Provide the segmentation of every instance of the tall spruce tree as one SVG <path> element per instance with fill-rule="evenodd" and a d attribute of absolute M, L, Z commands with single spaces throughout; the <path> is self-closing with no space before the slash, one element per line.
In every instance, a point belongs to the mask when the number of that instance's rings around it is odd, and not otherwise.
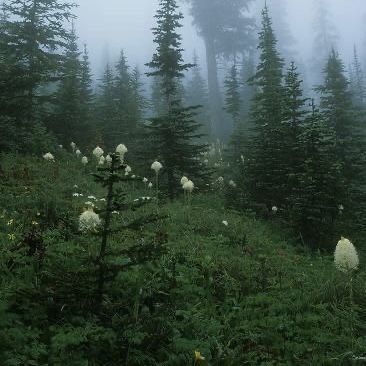
<path fill-rule="evenodd" d="M 204 177 L 205 172 L 198 159 L 200 154 L 204 152 L 206 147 L 194 142 L 197 138 L 201 137 L 198 131 L 201 127 L 194 119 L 194 107 L 184 107 L 178 92 L 179 84 L 184 72 L 194 65 L 183 63 L 181 44 L 181 36 L 176 32 L 181 26 L 182 14 L 178 12 L 178 7 L 175 0 L 160 0 L 160 5 L 156 15 L 157 25 L 153 30 L 154 41 L 157 45 L 157 49 L 152 58 L 151 62 L 147 64 L 153 71 L 149 72 L 147 76 L 159 77 L 161 86 L 161 93 L 164 99 L 164 113 L 152 119 L 149 128 L 153 138 L 154 150 L 149 158 L 152 160 L 156 158 L 160 159 L 164 167 L 168 193 L 171 199 L 175 197 L 179 188 L 180 177 L 184 174 L 195 180 Z"/>
<path fill-rule="evenodd" d="M 268 205 L 268 207 L 277 206 L 283 206 L 286 195 L 286 179 L 284 175 L 284 167 L 286 163 L 283 159 L 282 146 L 282 140 L 283 136 L 282 127 L 284 89 L 282 85 L 282 72 L 283 62 L 278 53 L 276 47 L 277 41 L 273 31 L 271 20 L 266 6 L 262 12 L 262 28 L 259 34 L 259 42 L 260 60 L 255 74 L 251 80 L 252 85 L 257 88 L 253 101 L 251 112 L 251 117 L 254 128 L 254 135 L 251 140 L 250 146 L 248 151 L 249 165 L 250 185 L 249 189 L 255 201 Z"/>
<path fill-rule="evenodd" d="M 300 183 L 301 165 L 304 159 L 304 155 L 300 141 L 300 135 L 303 129 L 303 123 L 307 112 L 305 107 L 307 99 L 303 97 L 302 82 L 294 62 L 291 63 L 285 76 L 283 108 L 282 125 L 282 152 L 283 158 L 286 162 L 284 174 L 287 180 L 287 197 L 286 197 L 288 209 L 291 209 L 293 198 L 299 194 L 300 188 Z"/>
<path fill-rule="evenodd" d="M 12 75 L 13 85 L 16 86 L 17 111 L 14 113 L 19 134 L 30 133 L 36 119 L 42 119 L 42 107 L 52 101 L 52 95 L 44 95 L 39 92 L 41 88 L 59 79 L 58 72 L 60 64 L 63 60 L 62 50 L 68 45 L 69 33 L 65 28 L 65 22 L 69 21 L 72 17 L 71 11 L 74 5 L 70 2 L 53 0 L 9 0 L 4 5 L 4 9 L 9 16 L 5 22 L 4 31 L 6 53 L 11 56 L 14 69 Z"/>
<path fill-rule="evenodd" d="M 116 102 L 114 98 L 115 94 L 114 83 L 114 73 L 109 63 L 107 63 L 99 86 L 96 105 L 97 109 L 97 135 L 99 135 L 102 143 L 108 148 L 113 149 L 120 141 L 121 136 L 116 133 L 119 129 L 116 110 Z"/>
<path fill-rule="evenodd" d="M 335 134 L 335 140 L 336 158 L 341 167 L 342 177 L 344 181 L 343 194 L 337 197 L 344 202 L 340 202 L 344 207 L 344 216 L 351 221 L 358 221 L 360 216 L 364 217 L 364 208 L 361 208 L 361 204 L 365 199 L 365 156 L 364 152 L 365 140 L 363 129 L 363 117 L 355 107 L 352 102 L 352 95 L 349 88 L 349 83 L 345 75 L 343 63 L 336 52 L 332 50 L 324 70 L 324 83 L 318 89 L 320 96 L 320 108 L 325 119 L 329 129 L 333 130 Z"/>
<path fill-rule="evenodd" d="M 208 93 L 207 84 L 205 80 L 202 75 L 201 68 L 199 64 L 199 60 L 196 53 L 193 58 L 193 64 L 195 65 L 192 69 L 190 77 L 185 88 L 185 105 L 200 105 L 201 107 L 197 112 L 197 120 L 201 123 L 202 127 L 202 132 L 208 137 L 212 137 L 212 129 L 209 108 Z"/>
<path fill-rule="evenodd" d="M 203 38 L 206 51 L 207 75 L 210 109 L 210 116 L 216 135 L 220 135 L 225 131 L 225 126 L 221 125 L 224 120 L 223 115 L 223 103 L 218 74 L 218 57 L 222 55 L 226 57 L 231 57 L 246 51 L 253 46 L 254 42 L 253 32 L 255 23 L 254 20 L 248 11 L 249 7 L 253 0 L 230 0 L 226 1 L 218 0 L 187 0 L 191 6 L 191 13 L 200 36 Z"/>
<path fill-rule="evenodd" d="M 351 77 L 350 78 L 350 87 L 352 95 L 353 104 L 362 109 L 365 105 L 366 92 L 364 75 L 361 63 L 358 54 L 356 46 L 354 46 L 353 61 L 350 70 Z"/>
<path fill-rule="evenodd" d="M 299 138 L 303 158 L 297 170 L 298 191 L 294 191 L 291 200 L 291 223 L 300 234 L 304 243 L 313 248 L 329 248 L 341 233 L 337 224 L 337 220 L 342 214 L 340 203 L 344 198 L 344 181 L 342 177 L 341 165 L 337 159 L 335 130 L 329 127 L 323 114 L 316 108 L 312 100 L 312 113 L 305 118 Z"/>
<path fill-rule="evenodd" d="M 56 94 L 55 105 L 55 115 L 51 117 L 50 129 L 56 134 L 58 141 L 67 146 L 71 141 L 75 141 L 80 147 L 86 147 L 91 135 L 91 125 L 89 119 L 89 101 L 85 97 L 89 90 L 85 90 L 86 85 L 83 85 L 83 76 L 86 71 L 83 67 L 80 57 L 81 53 L 78 48 L 77 42 L 77 38 L 74 27 L 73 27 L 67 47 L 61 73 L 61 80 Z"/>

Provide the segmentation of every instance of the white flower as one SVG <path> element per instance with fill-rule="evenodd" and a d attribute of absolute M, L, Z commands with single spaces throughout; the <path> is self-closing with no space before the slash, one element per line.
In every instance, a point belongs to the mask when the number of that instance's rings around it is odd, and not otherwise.
<path fill-rule="evenodd" d="M 125 169 L 125 174 L 128 175 L 132 170 L 130 166 L 128 164 Z"/>
<path fill-rule="evenodd" d="M 180 182 L 183 187 L 185 183 L 188 182 L 189 179 L 187 177 L 183 176 L 180 181 Z"/>
<path fill-rule="evenodd" d="M 224 220 L 222 222 L 223 225 L 228 226 L 228 221 Z"/>
<path fill-rule="evenodd" d="M 337 244 L 334 255 L 334 260 L 336 268 L 343 272 L 347 272 L 358 269 L 359 261 L 358 255 L 356 249 L 352 243 L 347 239 L 341 236 L 341 240 Z"/>
<path fill-rule="evenodd" d="M 208 162 L 208 159 L 205 159 L 204 162 L 206 164 L 208 164 L 209 160 Z"/>
<path fill-rule="evenodd" d="M 112 157 L 108 154 L 105 159 L 105 160 L 108 165 L 112 163 Z"/>
<path fill-rule="evenodd" d="M 151 165 L 151 169 L 155 171 L 155 172 L 157 175 L 162 168 L 162 164 L 160 162 L 156 161 Z"/>
<path fill-rule="evenodd" d="M 277 213 L 278 209 L 276 206 L 273 206 L 272 208 L 272 212 L 275 213 Z"/>
<path fill-rule="evenodd" d="M 105 160 L 104 156 L 101 156 L 98 163 L 100 165 L 104 165 L 105 161 Z"/>
<path fill-rule="evenodd" d="M 75 153 L 77 156 L 78 158 L 81 154 L 81 152 L 78 148 L 75 152 Z"/>
<path fill-rule="evenodd" d="M 93 155 L 99 160 L 100 158 L 104 153 L 103 149 L 101 149 L 98 145 L 93 151 Z"/>
<path fill-rule="evenodd" d="M 148 180 L 145 176 L 143 179 L 143 183 L 147 183 L 148 181 Z"/>
<path fill-rule="evenodd" d="M 148 187 L 149 188 L 151 189 L 153 186 L 152 182 L 149 182 Z"/>
<path fill-rule="evenodd" d="M 119 144 L 116 148 L 116 154 L 117 152 L 120 156 L 122 158 L 128 151 L 127 147 L 123 144 Z"/>
<path fill-rule="evenodd" d="M 236 188 L 237 187 L 236 183 L 232 180 L 231 181 L 230 179 L 229 184 L 231 187 Z"/>
<path fill-rule="evenodd" d="M 137 177 L 134 175 L 132 175 L 131 178 L 134 179 Z"/>
<path fill-rule="evenodd" d="M 81 163 L 84 165 L 88 164 L 88 158 L 85 156 L 83 156 L 82 160 L 81 158 Z"/>
<path fill-rule="evenodd" d="M 217 180 L 217 181 L 219 184 L 223 184 L 224 180 L 224 179 L 221 175 Z"/>
<path fill-rule="evenodd" d="M 92 208 L 89 208 L 89 209 L 85 211 L 80 215 L 79 220 L 79 230 L 82 232 L 96 231 L 100 226 L 101 224 L 101 220 L 99 217 L 99 215 L 94 212 Z"/>
<path fill-rule="evenodd" d="M 344 209 L 344 207 L 341 203 L 338 207 L 339 211 L 343 211 Z"/>
<path fill-rule="evenodd" d="M 98 200 L 101 201 L 105 202 L 107 200 L 105 198 L 102 198 Z"/>
<path fill-rule="evenodd" d="M 183 189 L 188 192 L 191 193 L 193 191 L 194 187 L 194 183 L 190 180 L 189 180 L 183 184 Z"/>
<path fill-rule="evenodd" d="M 63 149 L 63 145 L 61 143 L 59 146 L 60 149 Z"/>
<path fill-rule="evenodd" d="M 79 197 L 79 193 L 73 193 L 73 197 Z"/>
<path fill-rule="evenodd" d="M 45 160 L 50 161 L 54 161 L 54 156 L 49 152 L 45 154 L 44 153 L 43 157 Z"/>
<path fill-rule="evenodd" d="M 96 197 L 92 195 L 89 195 L 87 198 L 89 199 L 96 200 Z"/>
<path fill-rule="evenodd" d="M 95 206 L 94 203 L 90 202 L 92 201 L 89 201 L 85 202 L 86 207 L 87 206 L 94 207 Z"/>
<path fill-rule="evenodd" d="M 74 152 L 76 148 L 76 144 L 73 142 L 72 141 L 70 145 L 72 149 Z"/>
<path fill-rule="evenodd" d="M 78 185 L 75 184 L 73 187 L 74 188 L 78 188 Z"/>

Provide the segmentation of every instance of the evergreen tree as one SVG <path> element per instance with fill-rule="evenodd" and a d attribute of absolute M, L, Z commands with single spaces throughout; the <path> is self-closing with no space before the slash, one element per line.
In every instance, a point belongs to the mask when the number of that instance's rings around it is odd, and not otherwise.
<path fill-rule="evenodd" d="M 351 76 L 350 85 L 352 96 L 353 104 L 360 108 L 364 107 L 366 94 L 364 76 L 361 63 L 360 63 L 357 51 L 356 46 L 354 46 L 354 53 L 353 60 L 350 71 Z"/>
<path fill-rule="evenodd" d="M 218 56 L 231 57 L 246 51 L 253 46 L 254 40 L 253 34 L 255 21 L 248 13 L 249 7 L 253 0 L 230 0 L 226 1 L 218 0 L 187 0 L 191 6 L 191 13 L 200 36 L 204 39 L 206 54 L 208 90 L 209 90 L 210 118 L 216 135 L 221 135 L 225 130 L 225 126 L 222 126 L 223 119 L 223 104 L 218 74 Z"/>
<path fill-rule="evenodd" d="M 187 83 L 186 87 L 185 100 L 186 105 L 200 105 L 201 107 L 197 114 L 197 120 L 201 122 L 202 128 L 202 132 L 207 136 L 212 136 L 212 128 L 209 113 L 208 91 L 206 82 L 202 76 L 201 69 L 199 65 L 199 61 L 197 56 L 195 53 L 193 60 L 193 64 L 195 65 L 192 69 L 191 76 Z"/>
<path fill-rule="evenodd" d="M 337 155 L 335 147 L 336 136 L 334 130 L 329 127 L 324 117 L 315 107 L 312 101 L 313 112 L 304 121 L 299 138 L 303 159 L 299 167 L 297 176 L 299 184 L 298 190 L 292 198 L 291 216 L 290 218 L 293 225 L 299 232 L 305 244 L 314 247 L 330 248 L 330 247 L 341 233 L 337 224 L 337 219 L 341 214 L 341 202 L 344 197 L 344 182 L 342 178 L 341 167 L 337 159 Z"/>
<path fill-rule="evenodd" d="M 163 165 L 166 178 L 169 197 L 173 199 L 178 190 L 181 176 L 186 174 L 193 180 L 204 177 L 205 173 L 198 159 L 199 155 L 204 152 L 205 146 L 194 143 L 201 135 L 197 132 L 201 126 L 194 120 L 193 115 L 194 107 L 184 107 L 178 93 L 179 80 L 183 77 L 184 72 L 194 65 L 183 63 L 181 44 L 181 37 L 176 30 L 181 27 L 182 14 L 177 11 L 178 7 L 175 0 L 161 0 L 156 16 L 157 26 L 153 29 L 154 41 L 157 45 L 157 49 L 152 58 L 151 62 L 147 64 L 153 71 L 149 72 L 147 76 L 159 77 L 161 84 L 161 93 L 164 99 L 164 113 L 152 119 L 149 127 L 153 136 L 154 152 L 150 159 L 159 158 Z"/>
<path fill-rule="evenodd" d="M 314 23 L 314 36 L 312 60 L 312 70 L 311 74 L 313 79 L 311 84 L 317 84 L 321 82 L 323 65 L 325 64 L 332 49 L 336 48 L 338 41 L 338 34 L 336 29 L 332 22 L 329 8 L 323 0 L 314 0 L 314 7 L 317 11 Z"/>
<path fill-rule="evenodd" d="M 225 110 L 232 118 L 233 124 L 235 128 L 238 125 L 240 120 L 240 111 L 242 102 L 240 98 L 240 85 L 238 76 L 238 72 L 236 64 L 234 63 L 229 72 L 224 82 L 225 87 L 226 91 L 225 106 Z"/>
<path fill-rule="evenodd" d="M 62 51 L 68 43 L 69 34 L 65 28 L 65 22 L 72 18 L 71 10 L 75 4 L 69 2 L 53 0 L 9 0 L 4 5 L 4 9 L 9 16 L 5 23 L 4 33 L 6 53 L 11 56 L 16 73 L 12 73 L 12 79 L 16 88 L 17 106 L 16 116 L 18 133 L 22 133 L 20 129 L 29 132 L 35 119 L 41 117 L 41 108 L 52 100 L 52 95 L 41 95 L 39 91 L 41 87 L 58 80 L 58 70 L 63 58 Z"/>
<path fill-rule="evenodd" d="M 303 97 L 302 82 L 294 62 L 291 63 L 285 76 L 283 108 L 282 125 L 282 151 L 283 159 L 286 163 L 284 167 L 284 171 L 286 182 L 287 197 L 286 198 L 288 209 L 291 211 L 294 201 L 300 192 L 301 165 L 305 157 L 300 140 L 300 134 L 302 133 L 304 120 L 307 113 L 305 106 L 307 99 Z"/>
<path fill-rule="evenodd" d="M 241 105 L 241 113 L 242 119 L 246 121 L 246 126 L 244 126 L 247 133 L 249 132 L 248 119 L 252 100 L 254 96 L 255 87 L 248 81 L 252 78 L 256 71 L 255 68 L 253 51 L 247 54 L 249 55 L 243 55 L 242 60 L 242 67 L 240 71 L 240 98 L 242 102 Z"/>
<path fill-rule="evenodd" d="M 80 58 L 81 53 L 78 48 L 77 41 L 77 36 L 73 27 L 68 44 L 62 69 L 62 78 L 56 96 L 55 116 L 52 116 L 53 123 L 49 126 L 58 138 L 59 142 L 66 146 L 72 141 L 77 142 L 78 146 L 85 147 L 89 140 L 91 133 L 90 129 L 91 127 L 89 119 L 89 102 L 86 98 L 89 91 L 84 83 L 89 81 L 82 79 L 87 75 L 82 75 L 86 72 L 84 64 L 84 70 Z"/>
<path fill-rule="evenodd" d="M 359 199 L 365 195 L 364 189 L 365 181 L 365 157 L 364 150 L 365 138 L 362 129 L 362 117 L 354 107 L 348 81 L 344 74 L 344 65 L 336 52 L 332 50 L 324 71 L 324 81 L 323 85 L 317 88 L 320 93 L 320 107 L 329 129 L 333 130 L 335 135 L 335 139 L 336 159 L 341 168 L 342 178 L 344 179 L 343 194 L 339 194 L 338 197 L 344 207 L 344 214 L 347 219 L 358 221 L 359 218 L 353 216 L 356 211 L 360 216 L 360 203 L 365 199 Z"/>
<path fill-rule="evenodd" d="M 97 98 L 97 116 L 98 120 L 97 125 L 97 134 L 105 145 L 110 149 L 114 149 L 120 141 L 121 136 L 116 133 L 119 129 L 116 110 L 115 92 L 114 85 L 114 76 L 113 71 L 109 63 L 107 63 L 99 88 L 99 92 Z"/>
<path fill-rule="evenodd" d="M 283 160 L 282 147 L 282 120 L 283 114 L 282 109 L 284 94 L 282 83 L 282 73 L 283 61 L 280 57 L 276 49 L 277 42 L 272 27 L 271 20 L 266 6 L 262 13 L 262 28 L 259 34 L 259 39 L 260 61 L 255 74 L 251 82 L 257 89 L 253 101 L 251 112 L 251 117 L 254 128 L 254 135 L 251 141 L 248 153 L 249 163 L 248 168 L 251 182 L 249 188 L 256 202 L 263 203 L 270 207 L 283 205 L 286 194 L 284 171 L 285 160 Z"/>

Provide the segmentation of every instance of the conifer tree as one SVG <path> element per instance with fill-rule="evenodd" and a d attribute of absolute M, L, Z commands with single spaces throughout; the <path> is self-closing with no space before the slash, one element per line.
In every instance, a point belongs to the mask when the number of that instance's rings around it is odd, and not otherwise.
<path fill-rule="evenodd" d="M 85 147 L 91 135 L 88 109 L 87 100 L 84 100 L 87 90 L 83 90 L 83 70 L 82 63 L 80 59 L 81 53 L 78 48 L 77 41 L 77 36 L 73 27 L 69 40 L 62 69 L 62 78 L 56 94 L 55 109 L 55 116 L 51 116 L 53 122 L 50 126 L 51 130 L 57 135 L 58 141 L 66 146 L 71 141 L 76 141 L 79 147 Z"/>
<path fill-rule="evenodd" d="M 288 205 L 292 205 L 291 201 L 299 192 L 299 177 L 301 173 L 300 167 L 303 161 L 304 157 L 300 141 L 300 135 L 302 131 L 304 119 L 307 113 L 305 107 L 306 101 L 307 99 L 303 97 L 302 85 L 302 81 L 296 67 L 294 62 L 291 63 L 285 76 L 283 108 L 282 127 L 282 146 L 283 158 L 286 163 L 284 173 L 287 180 L 287 197 Z"/>
<path fill-rule="evenodd" d="M 365 200 L 365 157 L 364 153 L 365 139 L 363 131 L 362 117 L 355 108 L 352 102 L 352 97 L 349 87 L 349 83 L 344 73 L 344 65 L 336 52 L 333 49 L 324 70 L 324 84 L 317 88 L 320 93 L 320 106 L 321 110 L 329 129 L 333 130 L 335 135 L 335 139 L 336 159 L 341 168 L 341 172 L 344 182 L 343 191 L 343 195 L 338 195 L 339 199 L 343 198 L 344 216 L 350 219 L 356 211 L 360 217 L 361 202 Z M 359 217 L 353 217 L 353 220 L 358 221 Z"/>
<path fill-rule="evenodd" d="M 255 201 L 261 203 L 268 205 L 268 207 L 283 205 L 286 194 L 285 179 L 283 174 L 285 162 L 283 159 L 282 148 L 282 123 L 284 90 L 282 84 L 282 72 L 283 62 L 278 53 L 276 47 L 277 41 L 273 31 L 271 20 L 266 6 L 262 13 L 262 28 L 259 34 L 259 40 L 260 60 L 255 74 L 251 80 L 252 85 L 257 88 L 253 101 L 251 112 L 251 117 L 254 128 L 254 135 L 251 141 L 248 152 L 249 164 L 250 185 L 249 189 L 252 194 Z"/>
<path fill-rule="evenodd" d="M 160 5 L 156 15 L 157 25 L 153 30 L 154 41 L 157 45 L 157 49 L 152 58 L 151 62 L 147 64 L 152 70 L 147 76 L 159 77 L 161 86 L 161 94 L 164 100 L 164 113 L 152 119 L 149 127 L 153 136 L 154 150 L 150 160 L 157 158 L 163 163 L 169 197 L 174 198 L 179 188 L 181 175 L 188 175 L 192 180 L 204 177 L 205 173 L 198 159 L 200 154 L 205 151 L 205 146 L 195 143 L 195 140 L 201 136 L 198 132 L 200 126 L 194 119 L 194 107 L 183 107 L 183 103 L 179 95 L 179 84 L 184 72 L 194 65 L 183 63 L 181 44 L 181 36 L 176 32 L 181 26 L 182 14 L 178 12 L 178 7 L 175 0 L 160 0 Z"/>
<path fill-rule="evenodd" d="M 39 88 L 52 82 L 58 80 L 57 73 L 60 63 L 63 59 L 62 50 L 67 46 L 69 35 L 64 24 L 72 18 L 71 10 L 75 4 L 70 2 L 53 0 L 9 0 L 4 5 L 4 9 L 9 15 L 5 26 L 6 46 L 13 59 L 14 64 L 18 66 L 17 74 L 12 75 L 18 86 L 18 96 L 17 100 L 18 110 L 22 112 L 22 116 L 17 116 L 18 122 L 21 118 L 25 129 L 29 129 L 31 123 L 35 117 L 39 117 L 40 109 L 44 104 L 50 102 L 52 96 L 38 95 Z"/>
<path fill-rule="evenodd" d="M 344 181 L 342 177 L 341 166 L 338 161 L 335 145 L 336 138 L 334 129 L 329 128 L 326 120 L 322 114 L 315 108 L 314 101 L 312 101 L 312 112 L 304 121 L 299 138 L 303 158 L 298 170 L 297 178 L 299 183 L 298 190 L 292 197 L 291 204 L 291 223 L 299 232 L 305 244 L 314 247 L 329 247 L 341 233 L 337 231 L 337 219 L 342 214 L 341 209 L 341 202 L 344 198 Z"/>
<path fill-rule="evenodd" d="M 99 87 L 99 92 L 97 98 L 97 114 L 98 118 L 97 127 L 97 132 L 101 137 L 102 141 L 106 146 L 108 148 L 114 148 L 121 140 L 117 133 L 119 131 L 116 110 L 116 102 L 114 98 L 115 94 L 114 83 L 114 76 L 113 71 L 109 63 L 107 63 Z"/>
<path fill-rule="evenodd" d="M 242 102 L 241 105 L 241 111 L 242 119 L 246 121 L 246 126 L 243 126 L 248 134 L 249 131 L 248 120 L 250 109 L 251 103 L 254 96 L 254 88 L 249 81 L 255 73 L 255 69 L 254 58 L 253 52 L 249 52 L 248 55 L 243 55 L 242 60 L 242 67 L 240 71 L 240 98 Z"/>
<path fill-rule="evenodd" d="M 351 67 L 351 76 L 350 85 L 352 96 L 353 104 L 360 108 L 364 107 L 365 103 L 366 94 L 365 85 L 365 81 L 361 63 L 359 59 L 356 46 L 354 47 L 353 61 Z"/>
<path fill-rule="evenodd" d="M 93 83 L 91 71 L 90 66 L 89 55 L 86 43 L 82 54 L 81 69 L 81 77 L 80 81 L 81 85 L 81 103 L 83 108 L 85 108 L 84 112 L 90 122 L 93 119 L 92 114 L 93 114 L 94 100 Z"/>
<path fill-rule="evenodd" d="M 211 122 L 209 114 L 209 108 L 208 93 L 207 84 L 205 80 L 202 76 L 201 69 L 197 55 L 195 54 L 193 58 L 193 64 L 195 65 L 192 69 L 191 76 L 187 83 L 185 93 L 185 101 L 186 105 L 200 105 L 201 107 L 197 112 L 197 120 L 201 123 L 202 127 L 202 132 L 207 136 L 212 135 L 212 129 Z"/>

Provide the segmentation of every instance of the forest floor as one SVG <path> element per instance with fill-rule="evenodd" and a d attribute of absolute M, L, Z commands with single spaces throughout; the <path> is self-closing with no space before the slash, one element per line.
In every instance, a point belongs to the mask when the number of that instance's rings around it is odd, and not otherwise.
<path fill-rule="evenodd" d="M 53 163 L 37 158 L 14 155 L 2 156 L 0 162 L 0 328 L 0 353 L 3 365 L 47 365 L 51 358 L 55 365 L 113 365 L 118 359 L 129 365 L 333 365 L 363 364 L 366 353 L 366 276 L 361 252 L 359 271 L 350 276 L 336 270 L 331 254 L 315 252 L 297 244 L 297 238 L 282 224 L 280 216 L 273 216 L 266 221 L 257 219 L 253 214 L 237 212 L 226 208 L 220 193 L 193 193 L 190 204 L 186 203 L 183 196 L 172 202 L 161 201 L 158 206 L 154 200 L 137 210 L 115 212 L 113 218 L 114 230 L 109 239 L 110 252 L 118 253 L 110 260 L 126 268 L 106 284 L 104 300 L 104 322 L 94 319 L 92 306 L 86 304 L 93 291 L 93 261 L 100 245 L 100 237 L 96 234 L 82 235 L 78 230 L 78 219 L 88 201 L 94 204 L 95 210 L 102 209 L 106 192 L 92 180 L 92 167 L 85 168 L 66 152 Z M 150 261 L 144 260 L 128 267 L 129 255 L 117 251 L 152 238 L 164 249 Z M 140 179 L 134 183 L 128 182 L 124 187 L 131 202 L 142 196 L 155 196 L 155 189 L 149 190 Z M 158 213 L 160 218 L 136 230 L 125 228 L 127 223 L 152 213 Z"/>

